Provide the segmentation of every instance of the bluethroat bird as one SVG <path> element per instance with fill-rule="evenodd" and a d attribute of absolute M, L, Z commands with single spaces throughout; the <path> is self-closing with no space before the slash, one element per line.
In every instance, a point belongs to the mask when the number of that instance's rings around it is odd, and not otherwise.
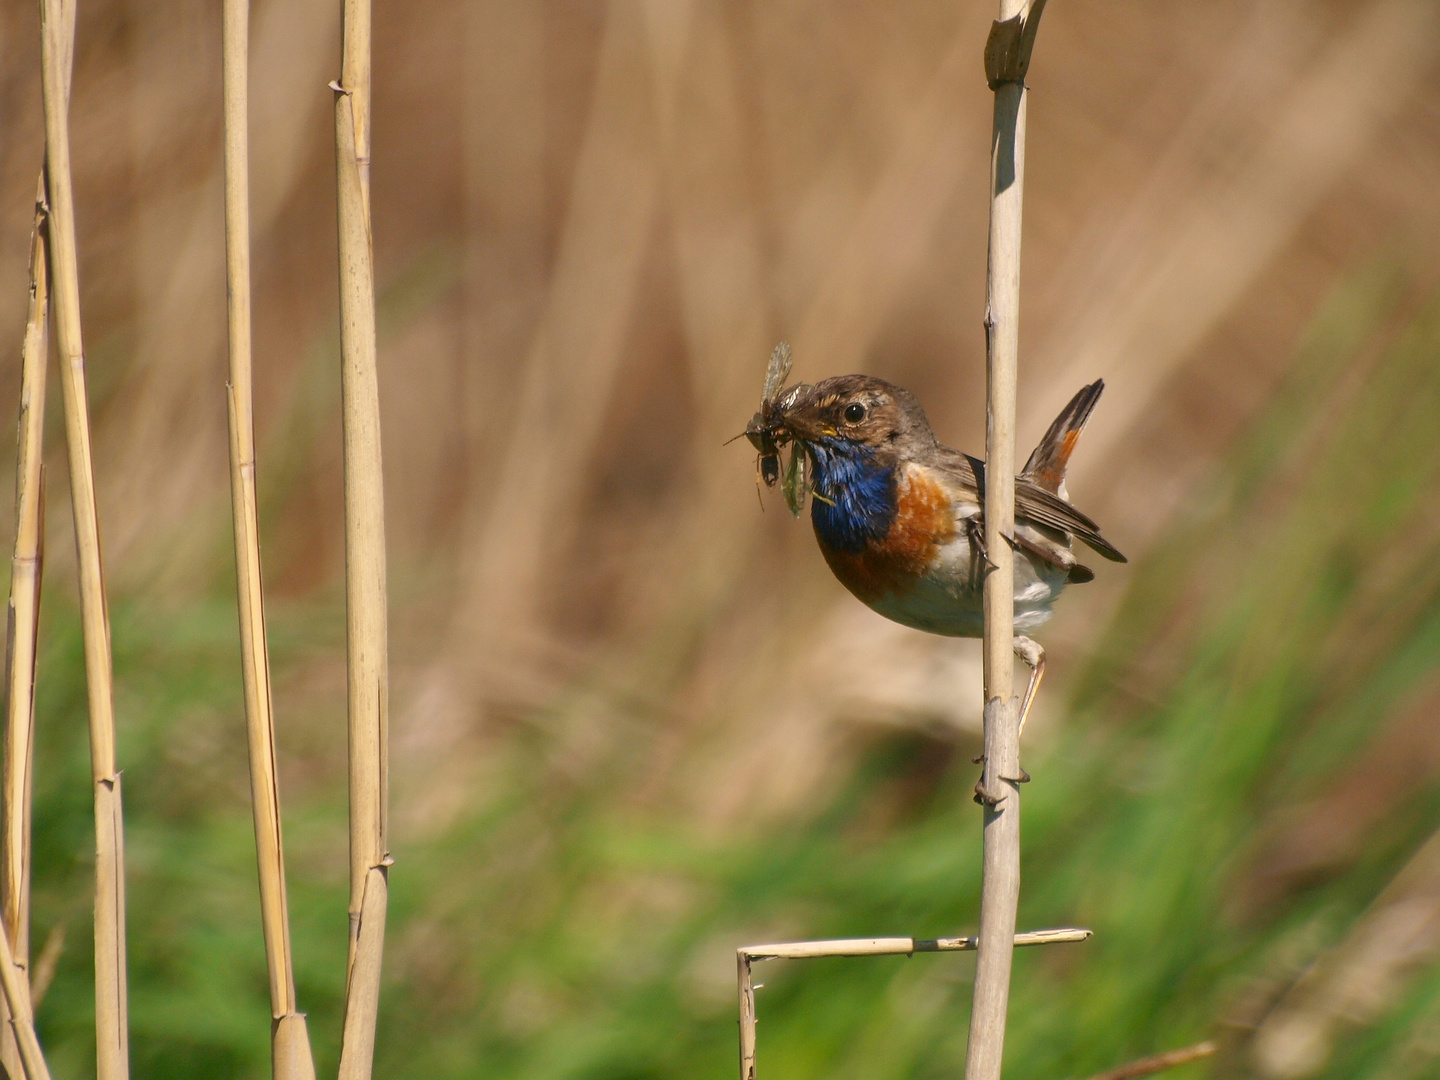
<path fill-rule="evenodd" d="M 761 406 L 745 433 L 760 454 L 759 471 L 768 487 L 780 479 L 780 455 L 792 443 L 784 475 L 786 500 L 797 516 L 809 491 L 814 532 L 824 558 L 838 580 L 872 610 L 906 626 L 946 636 L 983 637 L 982 584 L 986 560 L 982 517 L 984 462 L 939 443 L 917 399 L 905 389 L 869 375 L 848 375 L 782 388 L 790 367 L 789 348 L 781 345 L 772 357 Z M 1075 539 L 1110 561 L 1127 561 L 1101 534 L 1095 522 L 1070 504 L 1065 483 L 1068 461 L 1105 385 L 1099 380 L 1079 390 L 1050 426 L 1017 478 L 1015 502 L 1015 652 L 1031 670 L 1019 718 L 1021 730 L 1044 672 L 1045 652 L 1027 633 L 1051 618 L 1054 601 L 1068 584 L 1092 581 L 1094 573 L 1076 560 Z"/>

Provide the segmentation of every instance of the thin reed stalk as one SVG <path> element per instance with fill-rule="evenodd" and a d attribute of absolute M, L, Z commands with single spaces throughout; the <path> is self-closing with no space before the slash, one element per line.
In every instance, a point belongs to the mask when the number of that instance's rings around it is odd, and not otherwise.
<path fill-rule="evenodd" d="M 893 955 L 910 955 L 927 952 L 975 951 L 979 939 L 973 935 L 954 938 L 920 939 L 909 937 L 820 940 L 744 946 L 737 950 L 754 961 L 774 959 L 796 959 Z M 1017 947 L 1081 942 L 1090 939 L 1092 931 L 1078 927 L 1016 933 L 1013 943 Z"/>
<path fill-rule="evenodd" d="M 350 824 L 350 938 L 344 1026 L 339 1074 L 342 1080 L 367 1080 L 371 1076 L 388 896 L 388 687 L 384 510 L 375 329 L 373 252 L 369 202 L 371 10 L 369 0 L 343 0 L 342 75 L 335 88 L 345 511 Z"/>
<path fill-rule="evenodd" d="M 44 510 L 43 442 L 47 364 L 48 295 L 46 213 L 42 175 L 37 195 L 31 246 L 29 300 L 22 355 L 16 489 L 16 529 L 7 620 L 7 641 L 3 717 L 3 759 L 0 763 L 0 912 L 12 957 L 23 972 L 28 967 L 35 668 L 40 589 L 43 572 Z M 0 1033 L 0 1062 L 12 1077 L 22 1065 L 15 1029 L 8 1023 Z"/>
<path fill-rule="evenodd" d="M 222 20 L 226 244 L 229 346 L 228 405 L 231 479 L 241 653 L 252 800 L 264 940 L 269 978 L 272 1021 L 272 1075 L 278 1080 L 312 1080 L 315 1075 L 305 1016 L 297 1010 L 289 923 L 271 685 L 259 545 L 253 403 L 248 122 L 249 0 L 224 0 Z"/>
<path fill-rule="evenodd" d="M 1215 1042 L 1207 1040 L 1191 1046 L 1136 1060 L 1093 1076 L 1088 1080 L 1136 1080 L 1141 1077 L 1150 1076 L 1169 1069 L 1210 1057 L 1217 1053 L 1218 1047 Z"/>
<path fill-rule="evenodd" d="M 50 1074 L 35 1032 L 32 1006 L 25 970 L 18 965 L 10 944 L 11 935 L 8 924 L 0 926 L 0 988 L 9 1018 L 9 1026 L 16 1043 L 21 1071 L 9 1073 L 11 1077 L 24 1076 L 25 1080 L 50 1080 Z"/>
<path fill-rule="evenodd" d="M 74 33 L 74 5 L 55 0 L 41 0 L 42 77 L 46 139 L 46 186 L 50 217 L 50 267 L 76 541 L 86 673 L 96 830 L 95 935 L 97 1070 L 98 1080 L 121 1080 L 128 1075 L 128 1014 L 126 979 L 124 863 L 121 779 L 116 764 L 110 636 L 97 514 L 84 365 L 68 123 L 68 92 Z"/>
<path fill-rule="evenodd" d="M 41 1005 L 54 978 L 64 947 L 67 931 L 67 924 L 63 918 L 55 923 L 42 946 L 39 954 L 30 970 L 30 995 L 33 1008 L 38 1009 Z"/>
<path fill-rule="evenodd" d="M 988 80 L 995 93 L 991 169 L 991 202 L 985 326 L 987 350 L 987 439 L 984 500 L 984 535 L 989 566 L 984 583 L 984 788 L 989 797 L 983 811 L 983 878 L 976 968 L 966 1065 L 966 1080 L 1000 1080 L 1020 883 L 1019 700 L 1013 694 L 1013 642 L 1015 430 L 1022 203 L 1026 112 L 1024 77 L 1043 1 L 1003 0 L 984 52 Z"/>

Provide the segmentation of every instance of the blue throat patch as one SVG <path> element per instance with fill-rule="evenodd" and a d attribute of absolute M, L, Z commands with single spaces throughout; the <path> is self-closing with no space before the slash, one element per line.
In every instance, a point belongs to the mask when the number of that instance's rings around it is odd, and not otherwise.
<path fill-rule="evenodd" d="M 818 539 L 830 549 L 845 552 L 858 552 L 886 536 L 897 513 L 894 466 L 880 464 L 869 446 L 839 440 L 823 440 L 808 444 L 813 470 L 813 491 L 824 498 L 812 497 L 812 522 Z"/>

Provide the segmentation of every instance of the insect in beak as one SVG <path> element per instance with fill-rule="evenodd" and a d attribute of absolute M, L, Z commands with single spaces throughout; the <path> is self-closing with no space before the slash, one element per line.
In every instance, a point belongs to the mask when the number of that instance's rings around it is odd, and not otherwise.
<path fill-rule="evenodd" d="M 791 353 L 788 344 L 781 342 L 773 351 L 769 362 L 760 409 L 753 417 L 743 433 L 757 450 L 757 491 L 761 482 L 770 490 L 780 483 L 787 504 L 793 515 L 798 516 L 809 491 L 807 460 L 804 450 L 795 442 L 785 419 L 786 413 L 808 388 L 805 384 L 783 386 L 791 368 Z M 781 454 L 787 445 L 791 448 L 782 475 Z"/>

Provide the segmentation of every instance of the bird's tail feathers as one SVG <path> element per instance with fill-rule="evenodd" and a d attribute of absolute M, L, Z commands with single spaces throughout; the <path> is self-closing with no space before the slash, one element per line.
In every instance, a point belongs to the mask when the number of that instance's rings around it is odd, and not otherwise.
<path fill-rule="evenodd" d="M 1076 394 L 1055 419 L 1030 456 L 1021 474 L 1026 479 L 1045 490 L 1062 496 L 1068 461 L 1082 431 L 1104 388 L 1102 379 L 1084 387 Z"/>

